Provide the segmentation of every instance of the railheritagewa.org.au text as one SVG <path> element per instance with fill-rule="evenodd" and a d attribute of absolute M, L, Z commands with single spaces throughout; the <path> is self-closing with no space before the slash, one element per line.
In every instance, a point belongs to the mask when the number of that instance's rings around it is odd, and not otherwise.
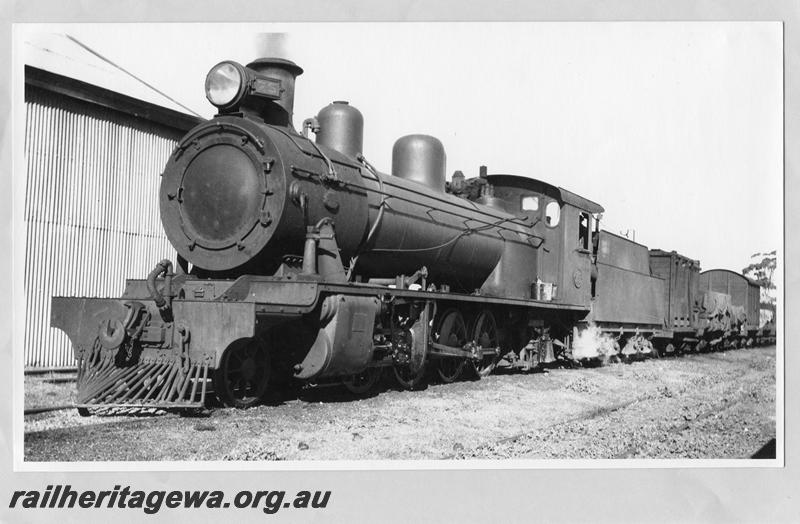
<path fill-rule="evenodd" d="M 45 509 L 98 508 L 142 511 L 147 514 L 154 514 L 164 509 L 259 509 L 267 514 L 273 514 L 283 509 L 325 509 L 331 501 L 331 491 L 299 491 L 293 494 L 278 490 L 243 490 L 230 497 L 222 490 L 137 490 L 127 486 L 116 485 L 110 490 L 76 490 L 70 485 L 49 485 L 43 490 L 19 490 L 12 493 L 8 508 L 33 509 Z"/>

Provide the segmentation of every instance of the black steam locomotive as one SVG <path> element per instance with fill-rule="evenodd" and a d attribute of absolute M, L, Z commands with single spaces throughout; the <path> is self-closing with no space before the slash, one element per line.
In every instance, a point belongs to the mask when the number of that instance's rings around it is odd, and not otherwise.
<path fill-rule="evenodd" d="M 432 372 L 447 383 L 469 373 L 483 377 L 499 364 L 529 368 L 558 359 L 595 356 L 573 353 L 582 331 L 592 325 L 625 355 L 669 351 L 723 343 L 751 343 L 758 334 L 758 286 L 737 274 L 699 273 L 699 263 L 672 252 L 652 250 L 599 228 L 602 206 L 564 189 L 522 176 L 486 173 L 468 179 L 459 171 L 446 183 L 444 146 L 435 138 L 423 135 L 402 136 L 394 145 L 391 174 L 380 173 L 363 157 L 363 115 L 346 102 L 333 102 L 296 132 L 292 123 L 295 79 L 303 70 L 288 59 L 264 58 L 244 66 L 228 60 L 213 67 L 206 79 L 206 94 L 220 114 L 190 131 L 177 145 L 162 176 L 159 199 L 163 228 L 177 252 L 177 262 L 161 261 L 145 280 L 129 280 L 123 296 L 117 299 L 54 297 L 51 324 L 65 331 L 73 343 L 78 367 L 78 403 L 83 413 L 90 408 L 124 406 L 183 408 L 204 406 L 211 389 L 224 404 L 244 408 L 260 401 L 274 383 L 340 381 L 354 392 L 365 392 L 388 367 L 402 387 L 414 389 Z"/>

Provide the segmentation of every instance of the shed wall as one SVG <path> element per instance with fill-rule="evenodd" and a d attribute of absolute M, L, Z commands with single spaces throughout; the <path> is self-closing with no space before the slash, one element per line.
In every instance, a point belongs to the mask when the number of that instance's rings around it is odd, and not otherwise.
<path fill-rule="evenodd" d="M 126 278 L 143 278 L 161 258 L 174 258 L 174 252 L 161 229 L 157 197 L 161 171 L 182 131 L 133 116 L 28 85 L 26 89 L 25 156 L 27 167 L 24 213 L 26 237 L 24 290 L 26 321 L 24 339 L 24 360 L 26 368 L 73 366 L 74 362 L 68 338 L 60 331 L 49 327 L 51 296 L 117 296 L 123 291 Z"/>

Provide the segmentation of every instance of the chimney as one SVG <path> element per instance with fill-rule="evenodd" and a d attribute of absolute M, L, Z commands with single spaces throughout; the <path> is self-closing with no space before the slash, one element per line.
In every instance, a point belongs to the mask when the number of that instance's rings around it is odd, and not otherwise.
<path fill-rule="evenodd" d="M 267 124 L 289 127 L 294 129 L 292 120 L 295 82 L 296 77 L 303 73 L 303 69 L 293 62 L 286 59 L 269 57 L 257 59 L 246 66 L 264 76 L 280 80 L 281 84 L 281 94 L 278 100 L 264 100 L 254 101 L 259 107 L 253 107 L 262 117 Z"/>

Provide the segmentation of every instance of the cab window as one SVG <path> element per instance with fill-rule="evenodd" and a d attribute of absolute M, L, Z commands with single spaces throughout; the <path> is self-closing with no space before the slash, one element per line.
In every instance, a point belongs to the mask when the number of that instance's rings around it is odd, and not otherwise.
<path fill-rule="evenodd" d="M 545 212 L 545 224 L 551 227 L 556 227 L 560 220 L 560 207 L 557 201 L 551 201 L 546 205 Z"/>
<path fill-rule="evenodd" d="M 589 213 L 583 212 L 579 213 L 578 230 L 578 248 L 580 249 L 589 250 L 590 232 L 591 231 L 590 226 L 591 222 Z"/>
<path fill-rule="evenodd" d="M 539 208 L 539 200 L 538 196 L 522 196 L 521 207 L 522 211 L 537 211 Z"/>

